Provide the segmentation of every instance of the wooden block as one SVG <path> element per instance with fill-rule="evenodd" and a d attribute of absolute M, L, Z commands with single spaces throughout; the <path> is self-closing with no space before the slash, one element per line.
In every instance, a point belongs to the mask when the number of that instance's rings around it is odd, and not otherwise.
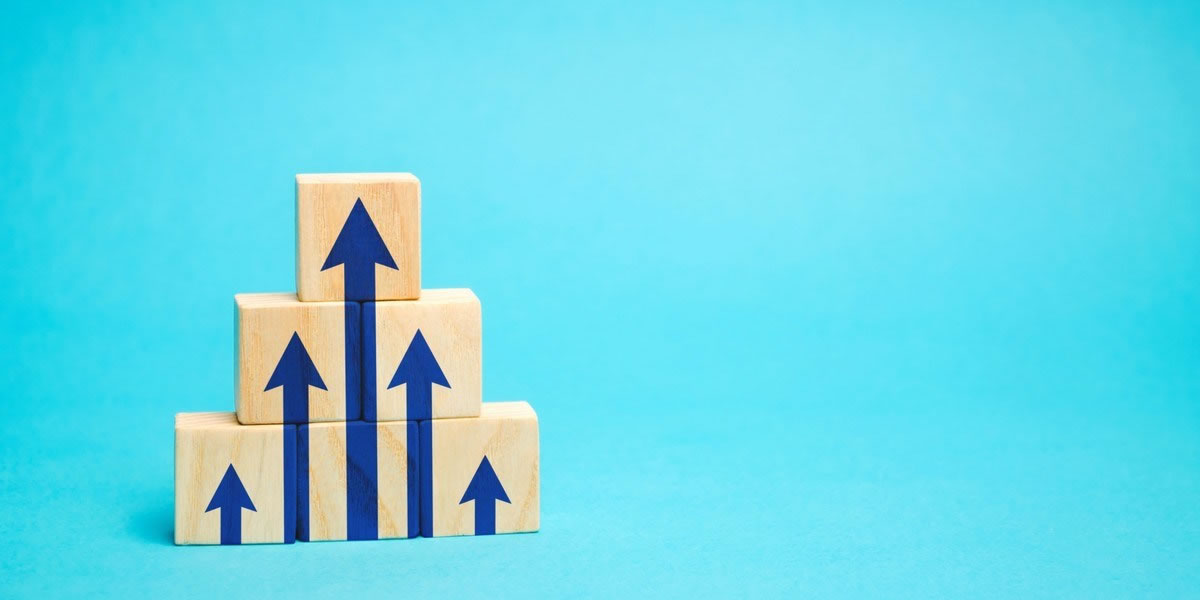
<path fill-rule="evenodd" d="M 291 543 L 295 540 L 296 428 L 292 425 L 239 425 L 233 412 L 177 413 L 175 423 L 175 544 L 199 544 Z"/>
<path fill-rule="evenodd" d="M 423 536 L 482 535 L 496 533 L 531 532 L 539 529 L 539 449 L 537 416 L 527 402 L 483 403 L 481 415 L 476 418 L 444 419 L 421 422 L 421 532 Z"/>
<path fill-rule="evenodd" d="M 415 537 L 419 531 L 419 476 L 416 452 L 419 447 L 417 423 L 411 422 L 372 423 L 360 421 L 342 423 L 317 423 L 299 426 L 297 448 L 297 536 L 304 541 L 354 540 Z"/>
<path fill-rule="evenodd" d="M 370 303 L 363 303 L 364 383 L 363 419 L 379 421 L 479 416 L 482 399 L 481 307 L 478 299 L 470 289 L 423 290 L 420 300 Z"/>
<path fill-rule="evenodd" d="M 297 174 L 297 291 L 301 301 L 353 300 L 358 301 L 414 299 L 420 295 L 420 185 L 417 178 L 408 173 L 378 173 L 374 174 Z"/>
<path fill-rule="evenodd" d="M 238 420 L 244 424 L 296 423 L 358 419 L 361 411 L 361 377 L 360 304 L 344 302 L 300 302 L 294 294 L 273 293 L 269 294 L 239 294 L 235 296 L 237 341 L 236 352 L 236 408 Z"/>

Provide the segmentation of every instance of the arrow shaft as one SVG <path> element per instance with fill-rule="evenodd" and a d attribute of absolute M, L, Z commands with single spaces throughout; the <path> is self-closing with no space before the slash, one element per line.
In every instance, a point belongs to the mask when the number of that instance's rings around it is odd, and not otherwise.
<path fill-rule="evenodd" d="M 406 473 L 408 512 L 408 537 L 418 537 L 421 533 L 421 519 L 423 518 L 424 508 L 421 498 L 422 489 L 421 480 L 422 475 L 420 471 L 427 451 L 421 440 L 424 436 L 421 431 L 421 424 L 410 422 L 407 427 L 407 443 L 406 448 L 410 449 L 406 462 Z"/>
<path fill-rule="evenodd" d="M 304 423 L 308 422 L 309 406 L 309 384 L 301 379 L 300 381 L 290 382 L 283 385 L 283 401 L 284 423 Z"/>
<path fill-rule="evenodd" d="M 376 320 L 376 302 L 363 302 L 361 306 L 362 316 L 361 320 L 362 334 L 361 355 L 362 371 L 362 419 L 369 421 L 377 421 L 377 384 L 378 380 L 377 367 Z"/>
<path fill-rule="evenodd" d="M 289 426 L 285 424 L 283 439 L 283 462 L 284 516 L 283 531 L 284 543 L 294 543 L 297 526 L 297 511 L 300 500 L 296 490 L 299 484 L 297 473 L 301 473 L 304 479 L 305 499 L 305 509 L 307 512 L 307 479 L 308 475 L 307 456 L 307 443 L 305 449 L 305 461 L 302 472 L 297 470 L 300 465 L 299 460 L 299 453 L 296 448 L 301 427 L 295 425 Z M 295 498 L 296 502 L 288 502 L 287 498 Z M 288 461 L 288 457 L 294 457 L 295 461 Z"/>
<path fill-rule="evenodd" d="M 432 395 L 433 383 L 426 381 L 417 381 L 406 384 L 406 412 L 408 420 L 428 420 L 432 418 Z"/>
<path fill-rule="evenodd" d="M 241 544 L 241 516 L 242 510 L 240 506 L 233 505 L 221 507 L 219 510 L 220 514 L 220 541 L 221 545 L 237 545 Z"/>
<path fill-rule="evenodd" d="M 415 470 L 413 464 L 410 460 L 408 472 L 408 482 L 420 481 L 420 525 L 421 535 L 428 537 L 433 537 L 433 499 L 432 470 L 433 454 L 432 450 L 433 422 L 427 421 L 409 431 L 408 448 L 419 447 L 417 454 L 419 465 Z"/>
<path fill-rule="evenodd" d="M 372 422 L 351 422 L 346 424 L 347 450 L 347 537 L 351 540 L 372 540 L 378 538 L 378 474 L 377 451 L 377 431 L 376 424 Z"/>
<path fill-rule="evenodd" d="M 426 421 L 431 420 L 432 382 L 422 380 L 406 383 L 406 415 L 409 421 Z M 420 445 L 417 454 L 419 462 L 415 469 L 410 467 L 408 475 L 409 481 L 424 481 L 423 477 L 431 477 L 433 456 L 432 445 L 432 427 L 426 427 L 422 435 L 416 435 L 416 440 L 410 439 L 408 448 L 414 447 L 413 441 Z M 433 508 L 432 485 L 421 486 L 422 497 L 421 508 L 422 528 L 432 537 L 432 514 Z"/>
<path fill-rule="evenodd" d="M 496 500 L 488 498 L 476 498 L 474 501 L 475 525 L 475 535 L 493 535 L 495 532 L 495 512 Z"/>
<path fill-rule="evenodd" d="M 343 263 L 344 277 L 345 300 L 362 302 L 375 300 L 375 262 L 368 260 L 354 260 Z"/>
<path fill-rule="evenodd" d="M 346 423 L 347 497 L 347 538 L 353 540 L 369 540 L 378 538 L 378 496 L 377 429 L 373 421 Z M 345 307 L 347 398 L 346 415 L 358 415 L 361 389 L 363 418 L 375 419 L 375 302 L 358 303 L 347 301 Z M 349 298 L 350 286 L 349 271 L 347 271 L 347 293 Z M 362 339 L 358 339 L 361 309 Z M 359 358 L 361 358 L 362 377 L 360 381 Z M 373 274 L 372 270 L 372 292 L 373 297 Z"/>

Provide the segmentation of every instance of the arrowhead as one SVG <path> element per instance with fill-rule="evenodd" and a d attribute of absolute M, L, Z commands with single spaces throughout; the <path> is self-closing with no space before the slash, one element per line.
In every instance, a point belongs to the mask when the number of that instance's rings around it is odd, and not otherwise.
<path fill-rule="evenodd" d="M 207 507 L 205 513 L 217 509 L 236 509 L 245 508 L 253 511 L 257 511 L 232 464 L 230 464 Z"/>
<path fill-rule="evenodd" d="M 477 469 L 462 498 L 460 504 L 470 501 L 493 501 L 498 500 L 507 503 L 511 503 L 505 491 L 487 457 L 485 456 Z"/>
<path fill-rule="evenodd" d="M 403 384 L 415 384 L 426 382 L 449 388 L 451 387 L 420 330 L 418 329 L 387 388 L 390 389 Z"/>
<path fill-rule="evenodd" d="M 338 265 L 361 264 L 379 264 L 394 269 L 398 268 L 360 198 L 358 199 L 336 239 L 321 270 L 326 270 Z"/>
<path fill-rule="evenodd" d="M 292 384 L 310 385 L 323 390 L 327 389 L 316 367 L 297 333 L 293 334 L 264 390 L 268 391 L 277 387 Z"/>

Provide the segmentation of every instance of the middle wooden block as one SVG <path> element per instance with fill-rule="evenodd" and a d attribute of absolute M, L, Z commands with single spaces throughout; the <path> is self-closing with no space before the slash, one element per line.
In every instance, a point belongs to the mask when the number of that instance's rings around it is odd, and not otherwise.
<path fill-rule="evenodd" d="M 433 418 L 472 417 L 480 415 L 482 396 L 481 307 L 478 299 L 470 289 L 436 289 L 423 291 L 419 300 L 407 301 L 363 303 L 362 308 L 364 390 L 363 395 L 363 418 L 370 421 L 425 420 Z"/>
<path fill-rule="evenodd" d="M 419 532 L 419 506 L 418 427 L 416 422 L 397 422 L 379 423 L 351 421 L 344 423 L 317 423 L 299 426 L 297 430 L 296 455 L 297 538 L 303 541 L 362 540 L 416 537 Z"/>
<path fill-rule="evenodd" d="M 351 302 L 300 302 L 294 294 L 235 294 L 236 314 L 236 407 L 238 421 L 243 424 L 270 424 L 352 420 L 361 417 L 360 304 Z"/>

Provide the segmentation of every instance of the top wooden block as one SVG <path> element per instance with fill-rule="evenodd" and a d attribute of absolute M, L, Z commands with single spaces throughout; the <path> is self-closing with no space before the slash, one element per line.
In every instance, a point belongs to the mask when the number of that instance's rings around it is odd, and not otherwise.
<path fill-rule="evenodd" d="M 301 174 L 296 176 L 297 220 L 297 296 L 303 302 L 345 300 L 360 301 L 417 299 L 420 293 L 420 182 L 415 176 L 405 173 L 375 173 L 371 174 Z"/>

